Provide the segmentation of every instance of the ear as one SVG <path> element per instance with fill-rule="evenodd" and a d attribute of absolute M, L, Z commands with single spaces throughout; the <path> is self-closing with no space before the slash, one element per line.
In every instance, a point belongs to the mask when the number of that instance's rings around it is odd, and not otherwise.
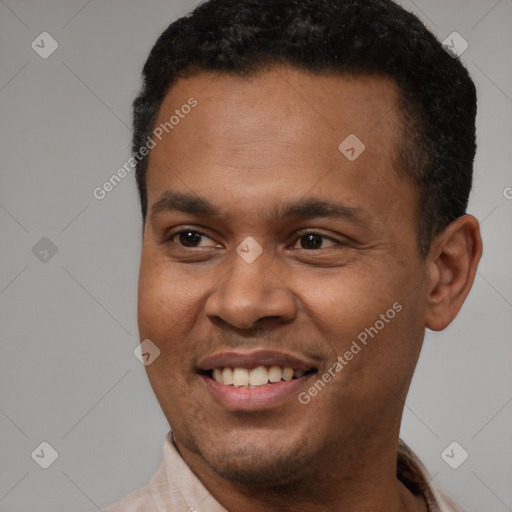
<path fill-rule="evenodd" d="M 434 240 L 427 258 L 427 266 L 429 270 L 427 296 L 427 304 L 425 326 L 431 330 L 438 331 L 445 329 L 457 315 L 473 284 L 478 264 L 482 254 L 482 242 L 478 220 L 471 215 L 464 215 L 447 226 Z"/>

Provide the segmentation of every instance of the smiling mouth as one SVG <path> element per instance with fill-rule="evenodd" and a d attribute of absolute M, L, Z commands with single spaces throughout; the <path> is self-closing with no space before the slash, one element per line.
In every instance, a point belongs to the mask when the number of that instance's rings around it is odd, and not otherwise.
<path fill-rule="evenodd" d="M 277 384 L 281 382 L 286 382 L 298 379 L 306 375 L 316 372 L 317 370 L 313 368 L 306 371 L 273 365 L 271 366 L 260 366 L 253 368 L 228 367 L 216 368 L 202 372 L 205 375 L 219 384 L 233 388 L 257 388 L 268 385 Z"/>

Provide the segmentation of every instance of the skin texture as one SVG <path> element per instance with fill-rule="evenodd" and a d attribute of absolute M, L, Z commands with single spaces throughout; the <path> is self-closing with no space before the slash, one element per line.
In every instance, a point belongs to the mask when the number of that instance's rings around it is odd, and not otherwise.
<path fill-rule="evenodd" d="M 141 339 L 150 338 L 162 353 L 147 369 L 151 385 L 171 426 L 179 452 L 209 491 L 228 510 L 371 511 L 427 510 L 422 498 L 413 496 L 396 478 L 396 447 L 405 399 L 422 345 L 425 327 L 441 331 L 455 318 L 472 284 L 482 249 L 477 219 L 468 214 L 448 226 L 435 240 L 426 260 L 418 254 L 416 235 L 417 192 L 412 184 L 398 177 L 393 166 L 401 129 L 397 90 L 392 80 L 376 77 L 319 76 L 284 67 L 265 71 L 248 79 L 203 72 L 179 80 L 167 93 L 155 125 L 166 121 L 192 96 L 199 104 L 151 150 L 147 178 L 149 215 L 145 224 L 139 282 L 139 327 Z M 318 371 L 300 390 L 305 391 L 343 355 L 362 331 L 371 326 L 397 302 L 403 309 L 306 405 L 300 403 L 295 393 L 278 407 L 246 412 L 227 410 L 209 392 L 196 368 L 204 357 L 225 351 L 278 350 L 308 360 Z M 286 203 L 309 198 L 337 202 L 358 210 L 358 219 L 317 217 L 288 219 L 279 215 Z M 161 210 L 151 216 L 152 208 L 166 191 L 195 195 L 210 201 L 219 212 L 204 217 L 173 210 Z M 354 161 L 349 161 L 337 147 L 350 134 L 356 134 L 367 149 Z M 240 243 L 250 235 L 264 250 L 254 262 L 248 263 L 235 252 Z M 175 234 L 184 229 L 200 231 L 206 236 L 196 239 Z M 323 236 L 308 245 L 304 230 Z"/>

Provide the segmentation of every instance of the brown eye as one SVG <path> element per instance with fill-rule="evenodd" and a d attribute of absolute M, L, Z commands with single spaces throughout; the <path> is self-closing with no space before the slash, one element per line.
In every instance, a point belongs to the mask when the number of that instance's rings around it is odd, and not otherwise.
<path fill-rule="evenodd" d="M 309 235 L 305 235 L 300 238 L 301 242 L 301 247 L 304 249 L 317 249 L 321 247 L 322 243 L 322 238 L 324 238 L 320 235 L 314 234 L 307 234 Z"/>
<path fill-rule="evenodd" d="M 306 250 L 323 249 L 322 244 L 326 241 L 330 242 L 333 246 L 338 242 L 324 235 L 317 233 L 307 233 L 300 236 L 298 240 L 300 241 L 300 248 Z"/>
<path fill-rule="evenodd" d="M 186 227 L 169 234 L 164 241 L 164 244 L 173 247 L 193 249 L 195 248 L 199 249 L 217 247 L 222 247 L 211 238 L 203 232 L 196 229 L 187 228 Z"/>
<path fill-rule="evenodd" d="M 180 243 L 186 247 L 195 247 L 200 241 L 203 235 L 197 232 L 186 230 L 188 231 L 183 231 L 177 234 Z"/>
<path fill-rule="evenodd" d="M 179 246 L 187 248 L 210 247 L 214 247 L 218 245 L 209 237 L 205 234 L 199 231 L 191 229 L 183 229 L 173 233 L 167 239 L 168 244 L 172 243 Z M 209 240 L 212 244 L 207 244 Z"/>

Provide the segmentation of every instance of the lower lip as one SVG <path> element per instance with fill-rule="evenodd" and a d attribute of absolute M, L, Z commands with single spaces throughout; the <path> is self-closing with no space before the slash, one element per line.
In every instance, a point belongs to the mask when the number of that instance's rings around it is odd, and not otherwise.
<path fill-rule="evenodd" d="M 281 381 L 277 383 L 270 383 L 259 387 L 247 388 L 222 385 L 206 375 L 201 375 L 202 380 L 206 385 L 208 389 L 221 405 L 225 408 L 232 411 L 249 411 L 267 409 L 273 408 L 280 405 L 292 396 L 297 396 L 300 389 L 305 383 L 315 373 L 311 373 L 289 381 Z"/>

